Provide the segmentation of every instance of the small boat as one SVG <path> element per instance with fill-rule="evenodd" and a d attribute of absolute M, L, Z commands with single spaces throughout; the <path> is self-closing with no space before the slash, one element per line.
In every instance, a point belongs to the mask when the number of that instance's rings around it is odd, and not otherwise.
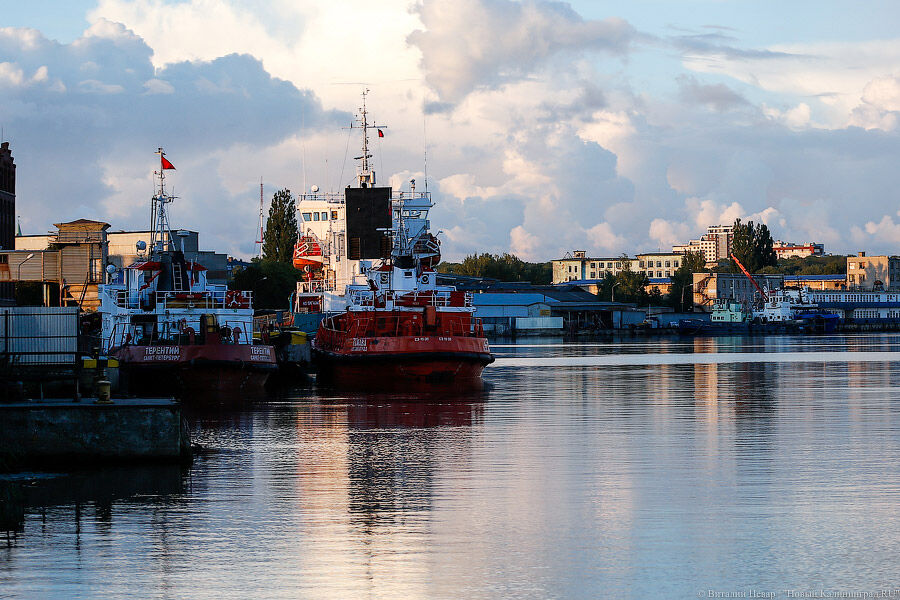
<path fill-rule="evenodd" d="M 224 285 L 209 284 L 205 267 L 185 259 L 184 250 L 176 248 L 175 237 L 169 226 L 165 207 L 175 199 L 165 191 L 164 170 L 171 167 L 160 148 L 161 168 L 157 173 L 159 189 L 152 199 L 152 218 L 149 247 L 145 241 L 138 242 L 139 260 L 123 269 L 120 282 L 101 286 L 102 350 L 119 361 L 121 380 L 131 394 L 160 393 L 178 393 L 191 400 L 220 399 L 221 395 L 259 391 L 276 367 L 275 354 L 271 345 L 253 345 L 252 292 L 231 290 Z"/>

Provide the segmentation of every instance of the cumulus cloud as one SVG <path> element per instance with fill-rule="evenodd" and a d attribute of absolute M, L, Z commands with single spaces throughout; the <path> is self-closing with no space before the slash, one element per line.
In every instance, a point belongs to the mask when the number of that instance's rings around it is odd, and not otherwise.
<path fill-rule="evenodd" d="M 421 51 L 421 63 L 426 82 L 435 90 L 442 102 L 455 104 L 475 89 L 492 88 L 530 75 L 544 62 L 561 53 L 581 54 L 586 51 L 601 51 L 615 55 L 625 55 L 637 33 L 623 19 L 585 20 L 566 3 L 529 0 L 520 3 L 509 0 L 461 0 L 457 2 L 424 2 L 417 8 L 424 29 L 412 32 L 407 40 Z"/>
<path fill-rule="evenodd" d="M 749 105 L 747 100 L 724 84 L 702 84 L 694 77 L 683 75 L 677 78 L 680 88 L 680 98 L 685 102 L 708 106 L 720 112 Z"/>
<path fill-rule="evenodd" d="M 0 29 L 0 121 L 11 135 L 19 169 L 19 205 L 25 229 L 40 230 L 61 218 L 108 216 L 119 227 L 145 226 L 154 148 L 163 144 L 179 168 L 171 180 L 181 198 L 172 213 L 179 225 L 201 230 L 209 247 L 251 253 L 260 175 L 269 188 L 315 185 L 337 191 L 352 180 L 356 138 L 340 130 L 368 87 L 370 116 L 389 125 L 387 137 L 372 146 L 379 181 L 401 187 L 413 176 L 423 190 L 427 147 L 428 186 L 436 202 L 431 223 L 443 232 L 445 258 L 458 259 L 468 253 L 513 251 L 530 260 L 549 260 L 576 248 L 614 255 L 688 241 L 713 224 L 741 218 L 767 222 L 776 237 L 792 241 L 824 241 L 833 252 L 870 240 L 870 251 L 893 251 L 900 140 L 896 128 L 898 43 L 892 40 L 859 44 L 799 44 L 746 49 L 734 29 L 708 28 L 644 47 L 639 60 L 609 61 L 609 57 L 631 57 L 633 43 L 647 38 L 619 19 L 584 19 L 566 3 L 465 0 L 461 3 L 347 0 L 339 3 L 285 0 L 99 0 L 88 31 L 72 44 L 59 44 L 30 29 Z M 680 49 L 682 69 L 656 71 L 652 86 L 634 64 Z M 366 40 L 365 52 L 346 40 Z"/>
<path fill-rule="evenodd" d="M 180 170 L 171 178 L 183 200 L 171 215 L 182 226 L 218 233 L 220 248 L 238 252 L 242 239 L 252 241 L 252 224 L 245 233 L 233 234 L 253 220 L 254 205 L 222 188 L 215 171 L 221 161 L 235 171 L 243 168 L 246 158 L 223 151 L 242 143 L 249 153 L 299 133 L 302 121 L 310 132 L 325 125 L 335 127 L 349 115 L 325 111 L 314 96 L 268 74 L 254 57 L 233 54 L 207 62 L 178 62 L 156 71 L 150 61 L 151 49 L 137 36 L 120 24 L 99 21 L 71 44 L 59 44 L 26 30 L 0 29 L 0 47 L 18 86 L 5 91 L 2 121 L 13 124 L 11 141 L 18 165 L 18 207 L 25 229 L 30 225 L 39 230 L 53 222 L 82 217 L 111 219 L 118 228 L 145 227 L 155 148 L 165 146 Z M 249 193 L 260 172 L 248 173 L 244 193 Z M 231 205 L 234 211 L 218 210 Z"/>

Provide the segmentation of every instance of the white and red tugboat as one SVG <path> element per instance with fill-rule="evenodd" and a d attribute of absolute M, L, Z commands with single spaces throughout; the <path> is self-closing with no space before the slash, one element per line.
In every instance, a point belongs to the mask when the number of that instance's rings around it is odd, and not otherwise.
<path fill-rule="evenodd" d="M 124 268 L 120 283 L 101 285 L 102 350 L 119 361 L 121 374 L 131 393 L 170 392 L 190 393 L 186 398 L 217 399 L 220 394 L 232 394 L 261 389 L 269 375 L 277 369 L 273 347 L 253 344 L 252 292 L 229 291 L 225 285 L 207 284 L 206 268 L 185 258 L 183 249 L 178 249 L 166 215 L 166 207 L 175 197 L 166 193 L 164 171 L 173 167 L 160 148 L 160 170 L 156 172 L 159 187 L 152 199 L 152 222 L 149 245 L 138 241 L 139 260 Z"/>
<path fill-rule="evenodd" d="M 440 258 L 439 242 L 429 231 L 428 211 L 433 207 L 429 192 L 416 192 L 414 179 L 410 181 L 410 190 L 393 193 L 391 187 L 375 187 L 375 172 L 369 169 L 367 130 L 382 127 L 368 124 L 364 104 L 357 125 L 363 132 L 363 150 L 357 188 L 346 188 L 341 209 L 346 213 L 345 261 L 358 261 L 357 282 L 345 287 L 346 309 L 322 320 L 312 345 L 321 376 L 340 384 L 368 386 L 417 381 L 462 384 L 480 381 L 483 368 L 494 360 L 479 319 L 475 318 L 471 294 L 436 284 L 435 266 Z"/>

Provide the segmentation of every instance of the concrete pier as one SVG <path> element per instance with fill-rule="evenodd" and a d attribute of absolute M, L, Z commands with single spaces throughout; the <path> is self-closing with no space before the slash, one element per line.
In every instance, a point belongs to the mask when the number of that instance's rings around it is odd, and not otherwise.
<path fill-rule="evenodd" d="M 172 461 L 190 460 L 189 433 L 183 423 L 181 406 L 172 399 L 117 399 L 109 404 L 97 404 L 90 398 L 77 402 L 66 400 L 49 400 L 0 404 L 0 461 L 12 467 L 19 465 L 43 465 L 57 467 L 82 467 L 111 462 Z"/>

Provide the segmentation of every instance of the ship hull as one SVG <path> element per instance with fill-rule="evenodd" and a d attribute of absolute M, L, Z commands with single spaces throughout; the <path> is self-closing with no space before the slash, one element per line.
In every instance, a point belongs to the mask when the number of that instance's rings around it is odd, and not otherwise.
<path fill-rule="evenodd" d="M 273 349 L 268 346 L 228 345 L 210 345 L 157 346 L 125 346 L 112 354 L 119 360 L 121 374 L 130 394 L 141 395 L 156 393 L 167 393 L 180 395 L 185 401 L 199 403 L 231 401 L 261 393 L 268 378 L 277 368 Z"/>
<path fill-rule="evenodd" d="M 480 382 L 484 367 L 494 361 L 484 338 L 422 337 L 404 337 L 353 338 L 346 347 L 332 350 L 313 345 L 313 354 L 319 375 L 323 381 L 343 386 L 374 386 L 383 387 L 395 384 L 402 386 L 409 382 L 462 385 L 470 383 Z"/>

